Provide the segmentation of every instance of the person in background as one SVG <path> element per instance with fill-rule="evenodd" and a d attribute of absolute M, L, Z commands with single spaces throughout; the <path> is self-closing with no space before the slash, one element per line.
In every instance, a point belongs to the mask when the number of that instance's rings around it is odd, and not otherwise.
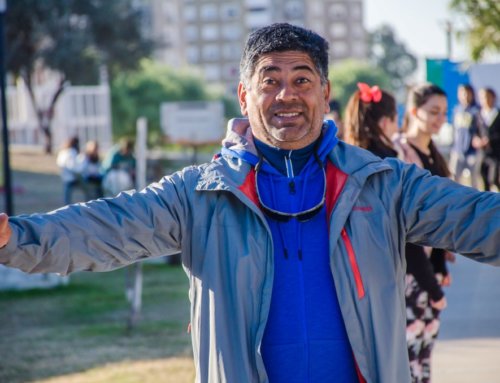
<path fill-rule="evenodd" d="M 77 158 L 79 153 L 79 139 L 76 135 L 67 139 L 62 146 L 61 150 L 58 153 L 56 160 L 57 165 L 60 169 L 60 174 L 63 184 L 63 198 L 65 206 L 72 203 L 72 197 L 74 189 L 79 185 L 79 175 L 80 171 Z"/>
<path fill-rule="evenodd" d="M 335 99 L 331 99 L 333 100 L 330 100 L 329 105 L 330 111 L 325 115 L 325 119 L 327 120 L 329 119 L 334 121 L 336 126 L 337 126 L 338 132 L 337 137 L 342 140 L 343 134 L 343 125 L 341 109 L 341 105 L 339 101 Z"/>
<path fill-rule="evenodd" d="M 472 143 L 473 137 L 478 135 L 478 116 L 479 110 L 476 104 L 475 99 L 474 90 L 472 86 L 467 84 L 463 84 L 458 87 L 458 97 L 459 103 L 455 108 L 453 114 L 453 122 L 454 138 L 453 145 L 450 156 L 450 166 L 451 172 L 455 181 L 459 182 L 463 181 L 462 176 L 466 169 L 470 175 L 471 186 L 477 188 L 478 176 L 476 162 L 476 150 Z"/>
<path fill-rule="evenodd" d="M 438 334 L 440 323 L 439 317 L 440 311 L 446 307 L 446 300 L 441 286 L 449 286 L 451 278 L 446 265 L 446 260 L 454 261 L 453 254 L 437 248 L 426 248 L 408 242 L 405 249 L 407 262 L 407 270 L 405 280 L 405 290 L 407 321 L 407 341 L 412 379 L 412 383 L 429 383 L 431 378 L 431 354 Z M 437 149 L 431 137 L 438 133 L 447 118 L 447 100 L 446 93 L 436 85 L 426 83 L 414 87 L 409 90 L 405 116 L 401 134 L 396 136 L 394 140 L 399 157 L 420 167 L 429 170 L 431 174 L 446 178 L 450 176 L 446 161 Z M 430 262 L 424 262 L 428 255 Z"/>
<path fill-rule="evenodd" d="M 358 83 L 358 89 L 350 98 L 345 111 L 345 139 L 348 143 L 365 148 L 381 158 L 401 156 L 401 160 L 406 160 L 401 152 L 397 151 L 392 141 L 398 131 L 396 101 L 392 94 L 375 86 L 371 87 L 363 83 Z M 417 376 L 421 376 L 422 365 L 428 358 L 422 350 L 422 356 L 415 350 L 422 346 L 425 328 L 421 319 L 415 317 L 416 296 L 415 292 L 412 293 L 414 285 L 418 285 L 419 289 L 427 294 L 424 298 L 429 299 L 435 307 L 441 309 L 446 305 L 446 299 L 434 271 L 437 251 L 431 261 L 422 247 L 407 243 L 405 247 L 405 255 L 407 263 L 407 293 L 406 301 L 408 317 L 408 332 L 407 336 L 409 356 L 412 369 L 413 381 L 418 382 Z M 416 320 L 420 320 L 418 327 L 419 333 L 415 334 Z"/>
<path fill-rule="evenodd" d="M 103 185 L 104 191 L 111 196 L 116 194 L 121 191 L 133 188 L 135 184 L 136 162 L 134 154 L 134 142 L 127 138 L 122 138 L 107 154 L 102 164 L 102 170 L 104 174 Z"/>
<path fill-rule="evenodd" d="M 323 120 L 329 109 L 328 42 L 313 31 L 282 22 L 256 29 L 249 35 L 241 57 L 238 99 L 242 115 L 249 117 L 246 125 L 229 129 L 219 152 L 211 162 L 184 168 L 139 191 L 131 191 L 42 214 L 14 216 L 0 215 L 0 264 L 32 272 L 57 271 L 65 274 L 78 271 L 109 271 L 145 259 L 182 252 L 182 265 L 188 277 L 195 380 L 201 383 L 313 383 L 410 382 L 410 374 L 405 335 L 404 296 L 405 261 L 400 252 L 407 241 L 452 249 L 479 261 L 500 265 L 500 227 L 496 225 L 500 211 L 500 194 L 474 190 L 395 159 L 380 159 L 367 151 L 337 140 L 335 122 Z"/>
<path fill-rule="evenodd" d="M 493 185 L 500 191 L 500 115 L 499 110 L 496 104 L 497 97 L 495 91 L 491 88 L 482 88 L 479 92 L 479 100 L 481 107 L 479 118 L 479 134 L 474 139 L 473 143 L 480 153 L 479 158 L 479 164 L 480 172 L 483 182 L 484 190 L 489 191 Z"/>
<path fill-rule="evenodd" d="M 91 140 L 86 143 L 84 152 L 79 155 L 77 160 L 79 164 L 78 166 L 80 170 L 81 176 L 86 197 L 86 200 L 96 199 L 103 197 L 102 180 L 103 176 L 101 170 L 101 165 L 98 142 L 94 140 Z"/>
<path fill-rule="evenodd" d="M 398 132 L 397 117 L 396 100 L 390 93 L 375 86 L 371 87 L 364 83 L 358 83 L 358 90 L 351 95 L 345 110 L 344 137 L 345 142 L 368 150 L 381 158 L 392 157 L 397 157 L 397 153 L 393 146 L 392 136 Z"/>

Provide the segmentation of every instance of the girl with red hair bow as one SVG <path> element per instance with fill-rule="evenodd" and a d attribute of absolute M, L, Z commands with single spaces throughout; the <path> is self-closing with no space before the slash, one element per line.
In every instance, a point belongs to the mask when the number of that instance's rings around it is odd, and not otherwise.
<path fill-rule="evenodd" d="M 370 86 L 364 83 L 358 83 L 358 90 L 351 97 L 346 107 L 345 116 L 344 139 L 347 143 L 364 148 L 383 158 L 397 156 L 397 152 L 393 148 L 391 137 L 398 131 L 397 120 L 396 99 L 388 92 L 381 89 L 377 86 Z"/>

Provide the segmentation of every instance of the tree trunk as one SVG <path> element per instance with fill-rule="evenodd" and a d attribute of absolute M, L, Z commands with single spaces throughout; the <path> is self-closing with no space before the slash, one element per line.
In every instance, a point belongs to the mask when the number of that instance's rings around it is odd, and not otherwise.
<path fill-rule="evenodd" d="M 45 137 L 45 153 L 47 154 L 51 154 L 53 145 L 52 144 L 52 134 L 50 124 L 51 124 L 51 120 L 47 122 L 47 125 L 41 126 L 41 129 Z"/>
<path fill-rule="evenodd" d="M 30 98 L 37 117 L 39 127 L 45 139 L 45 154 L 51 154 L 53 149 L 52 121 L 53 121 L 55 106 L 60 96 L 65 88 L 65 79 L 63 75 L 59 82 L 58 87 L 55 92 L 48 107 L 44 109 L 40 106 L 36 99 L 30 76 L 29 74 L 23 77 L 29 92 Z"/>

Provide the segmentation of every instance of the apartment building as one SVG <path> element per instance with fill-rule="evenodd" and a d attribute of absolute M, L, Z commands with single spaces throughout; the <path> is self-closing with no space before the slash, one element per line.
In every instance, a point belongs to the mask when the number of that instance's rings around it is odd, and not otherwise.
<path fill-rule="evenodd" d="M 223 85 L 228 92 L 235 93 L 239 78 L 239 60 L 246 37 L 250 31 L 274 22 L 287 22 L 314 30 L 326 38 L 330 44 L 330 59 L 332 63 L 348 58 L 363 58 L 367 56 L 366 34 L 363 25 L 363 0 L 150 0 L 149 4 L 151 12 L 151 32 L 156 39 L 162 42 L 163 46 L 157 51 L 156 58 L 175 67 L 188 66 L 199 68 L 208 83 Z"/>

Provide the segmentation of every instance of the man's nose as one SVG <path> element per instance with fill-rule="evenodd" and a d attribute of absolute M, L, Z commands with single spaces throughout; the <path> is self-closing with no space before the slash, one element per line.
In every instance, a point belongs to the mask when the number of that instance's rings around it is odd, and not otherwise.
<path fill-rule="evenodd" d="M 297 99 L 297 92 L 295 88 L 292 85 L 288 84 L 283 84 L 280 89 L 276 97 L 277 101 L 288 101 Z"/>

